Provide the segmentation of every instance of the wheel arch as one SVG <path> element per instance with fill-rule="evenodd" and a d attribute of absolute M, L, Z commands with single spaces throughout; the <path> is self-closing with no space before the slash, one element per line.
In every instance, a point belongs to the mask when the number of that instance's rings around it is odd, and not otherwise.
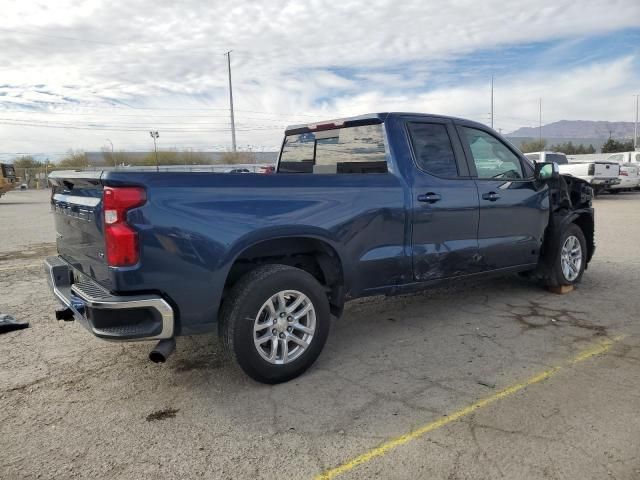
<path fill-rule="evenodd" d="M 246 238 L 236 243 L 226 263 L 227 266 L 222 301 L 229 290 L 239 278 L 258 266 L 268 264 L 282 264 L 299 268 L 311 274 L 326 288 L 332 314 L 340 317 L 343 307 L 347 282 L 343 258 L 336 243 L 325 235 L 320 235 L 316 232 L 298 232 L 265 234 L 265 232 L 253 232 L 250 238 Z"/>

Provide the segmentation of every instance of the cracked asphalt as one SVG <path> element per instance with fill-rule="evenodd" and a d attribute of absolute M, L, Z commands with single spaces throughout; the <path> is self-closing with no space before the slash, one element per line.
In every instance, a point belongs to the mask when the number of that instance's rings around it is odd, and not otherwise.
<path fill-rule="evenodd" d="M 316 365 L 305 375 L 284 385 L 268 386 L 252 382 L 224 359 L 215 336 L 179 338 L 176 352 L 165 366 L 148 362 L 149 343 L 113 344 L 93 338 L 79 325 L 54 320 L 55 301 L 48 288 L 40 264 L 54 239 L 46 192 L 12 192 L 0 200 L 0 311 L 32 323 L 29 329 L 0 335 L 0 479 L 53 479 L 312 478 L 389 440 L 458 410 L 548 368 L 566 362 L 598 340 L 621 337 L 606 354 L 595 356 L 347 471 L 338 478 L 523 479 L 640 479 L 640 260 L 636 247 L 640 233 L 640 193 L 604 195 L 596 200 L 597 252 L 579 288 L 567 295 L 552 294 L 517 276 L 456 284 L 410 296 L 365 299 L 348 304 L 343 318 L 333 324 L 328 344 Z"/>

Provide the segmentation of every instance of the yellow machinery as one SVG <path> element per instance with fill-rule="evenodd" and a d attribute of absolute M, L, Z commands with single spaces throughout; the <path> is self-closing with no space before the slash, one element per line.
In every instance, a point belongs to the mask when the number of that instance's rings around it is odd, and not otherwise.
<path fill-rule="evenodd" d="M 13 189 L 17 186 L 18 182 L 13 165 L 9 164 L 0 164 L 0 197 L 8 191 Z"/>

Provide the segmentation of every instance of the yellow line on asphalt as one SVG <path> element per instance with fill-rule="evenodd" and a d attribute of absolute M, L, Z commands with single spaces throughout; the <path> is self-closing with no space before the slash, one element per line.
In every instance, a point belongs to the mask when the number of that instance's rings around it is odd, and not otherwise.
<path fill-rule="evenodd" d="M 9 271 L 19 270 L 29 268 L 40 266 L 40 267 L 44 266 L 42 260 L 41 262 L 28 264 L 24 265 L 18 265 L 10 267 L 0 268 L 0 272 Z"/>
<path fill-rule="evenodd" d="M 505 388 L 488 397 L 484 398 L 443 418 L 426 424 L 416 429 L 387 441 L 376 447 L 334 468 L 328 470 L 316 476 L 315 480 L 329 480 L 348 472 L 365 463 L 382 456 L 397 448 L 423 436 L 428 433 L 454 422 L 476 411 L 524 389 L 530 386 L 541 382 L 552 377 L 563 369 L 608 351 L 614 343 L 625 337 L 620 336 L 612 339 L 605 339 L 583 350 L 563 365 L 554 366 L 535 375 L 524 381 Z"/>

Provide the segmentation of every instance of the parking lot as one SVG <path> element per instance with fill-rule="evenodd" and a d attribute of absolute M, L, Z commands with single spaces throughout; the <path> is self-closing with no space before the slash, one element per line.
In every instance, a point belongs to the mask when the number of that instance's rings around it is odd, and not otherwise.
<path fill-rule="evenodd" d="M 640 479 L 640 258 L 637 253 L 640 234 L 640 193 L 604 194 L 595 201 L 597 252 L 578 289 L 566 295 L 555 295 L 518 276 L 461 283 L 410 296 L 366 299 L 348 304 L 344 316 L 334 324 L 325 351 L 308 373 L 286 384 L 271 386 L 254 383 L 223 358 L 215 336 L 179 338 L 176 352 L 164 366 L 150 363 L 147 358 L 151 343 L 114 344 L 98 340 L 74 322 L 57 322 L 52 315 L 56 305 L 41 269 L 42 258 L 53 251 L 54 234 L 46 191 L 13 191 L 0 200 L 0 311 L 32 324 L 29 329 L 0 335 L 0 479 L 57 478 L 129 479 L 136 478 L 298 478 L 562 479 Z"/>

